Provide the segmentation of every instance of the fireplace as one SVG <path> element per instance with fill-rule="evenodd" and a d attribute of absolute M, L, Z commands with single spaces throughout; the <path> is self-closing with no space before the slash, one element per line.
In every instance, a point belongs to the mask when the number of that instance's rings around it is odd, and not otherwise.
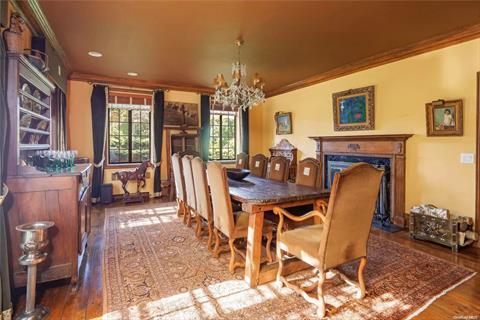
<path fill-rule="evenodd" d="M 394 225 L 391 220 L 390 179 L 391 175 L 390 164 L 390 158 L 382 157 L 343 155 L 338 155 L 326 154 L 324 161 L 324 185 L 326 189 L 330 189 L 332 185 L 335 173 L 339 172 L 349 167 L 353 164 L 360 162 L 368 163 L 380 169 L 384 170 L 384 174 L 381 183 L 373 220 L 373 225 L 378 228 L 391 232 L 395 232 L 400 230 L 400 227 Z"/>
<path fill-rule="evenodd" d="M 372 135 L 350 136 L 325 136 L 311 137 L 316 143 L 316 155 L 321 164 L 322 179 L 321 188 L 329 189 L 335 173 L 357 162 L 366 162 L 378 167 L 385 169 L 385 174 L 383 179 L 374 221 L 376 225 L 385 227 L 393 224 L 399 227 L 405 227 L 405 159 L 406 141 L 413 135 L 405 134 L 397 134 L 393 135 Z"/>

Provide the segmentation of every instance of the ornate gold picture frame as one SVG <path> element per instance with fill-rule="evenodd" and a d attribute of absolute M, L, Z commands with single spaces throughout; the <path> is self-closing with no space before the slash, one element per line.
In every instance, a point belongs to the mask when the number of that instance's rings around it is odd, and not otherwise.
<path fill-rule="evenodd" d="M 357 88 L 335 93 L 332 95 L 333 99 L 334 130 L 337 131 L 373 130 L 375 125 L 374 110 L 374 86 L 369 86 L 367 87 Z"/>
<path fill-rule="evenodd" d="M 279 135 L 292 134 L 293 130 L 292 129 L 292 113 L 290 112 L 277 112 L 275 114 L 276 130 L 276 134 Z"/>
<path fill-rule="evenodd" d="M 426 120 L 427 136 L 463 136 L 463 104 L 462 100 L 452 100 L 448 101 L 438 100 L 426 104 Z"/>

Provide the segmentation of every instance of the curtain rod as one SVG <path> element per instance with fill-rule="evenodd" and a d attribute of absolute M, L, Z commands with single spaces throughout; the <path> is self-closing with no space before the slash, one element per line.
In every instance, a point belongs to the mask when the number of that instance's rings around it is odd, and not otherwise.
<path fill-rule="evenodd" d="M 143 91 L 152 93 L 157 89 L 151 89 L 141 88 L 129 86 L 116 85 L 103 82 L 88 82 L 89 84 L 94 85 L 104 85 L 110 88 L 114 89 L 118 88 L 119 89 L 127 89 L 139 91 Z M 163 90 L 166 91 L 168 90 Z"/>
<path fill-rule="evenodd" d="M 157 90 L 161 90 L 165 92 L 168 92 L 174 89 L 164 89 L 160 88 L 152 89 L 141 88 L 128 86 L 117 85 L 111 84 L 104 82 L 100 82 L 88 81 L 86 82 L 92 85 L 103 85 L 114 88 L 127 89 L 142 91 L 151 92 L 153 93 Z M 204 94 L 213 95 L 210 93 L 202 92 L 198 91 L 185 91 L 187 92 L 192 92 L 200 95 Z M 177 90 L 179 91 L 183 91 L 185 90 Z"/>

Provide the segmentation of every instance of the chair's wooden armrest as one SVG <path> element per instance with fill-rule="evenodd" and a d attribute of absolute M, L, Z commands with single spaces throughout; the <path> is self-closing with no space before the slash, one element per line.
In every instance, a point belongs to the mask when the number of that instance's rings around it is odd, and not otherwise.
<path fill-rule="evenodd" d="M 279 223 L 277 231 L 278 233 L 282 233 L 283 229 L 284 220 L 284 216 L 293 221 L 298 222 L 306 220 L 317 216 L 321 218 L 322 222 L 325 222 L 325 217 L 321 212 L 316 210 L 312 211 L 309 212 L 304 215 L 300 216 L 294 216 L 284 209 L 279 207 L 274 207 L 273 212 L 277 215 L 279 215 Z"/>
<path fill-rule="evenodd" d="M 323 215 L 325 215 L 327 211 L 328 205 L 327 201 L 323 199 L 319 199 L 315 201 L 315 207 L 320 209 L 322 211 Z"/>
<path fill-rule="evenodd" d="M 298 222 L 306 220 L 311 218 L 315 216 L 319 216 L 323 221 L 325 219 L 324 215 L 320 212 L 315 210 L 309 212 L 304 215 L 300 216 L 296 216 L 289 213 L 289 212 L 282 208 L 278 207 L 274 207 L 274 210 L 273 208 L 274 213 L 280 216 L 280 215 L 284 215 L 285 216 L 291 220 Z"/>

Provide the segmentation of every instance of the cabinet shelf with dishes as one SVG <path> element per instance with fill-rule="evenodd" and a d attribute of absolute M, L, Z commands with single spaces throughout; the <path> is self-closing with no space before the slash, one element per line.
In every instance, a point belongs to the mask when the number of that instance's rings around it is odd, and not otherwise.
<path fill-rule="evenodd" d="M 11 136 L 9 144 L 9 158 L 7 170 L 9 175 L 15 175 L 19 173 L 18 166 L 24 164 L 29 156 L 33 155 L 37 150 L 47 150 L 51 148 L 52 130 L 52 116 L 51 109 L 52 97 L 55 87 L 53 83 L 41 72 L 37 69 L 22 55 L 8 54 L 8 69 L 9 73 L 8 90 L 8 97 L 10 112 L 10 122 L 13 135 Z"/>

